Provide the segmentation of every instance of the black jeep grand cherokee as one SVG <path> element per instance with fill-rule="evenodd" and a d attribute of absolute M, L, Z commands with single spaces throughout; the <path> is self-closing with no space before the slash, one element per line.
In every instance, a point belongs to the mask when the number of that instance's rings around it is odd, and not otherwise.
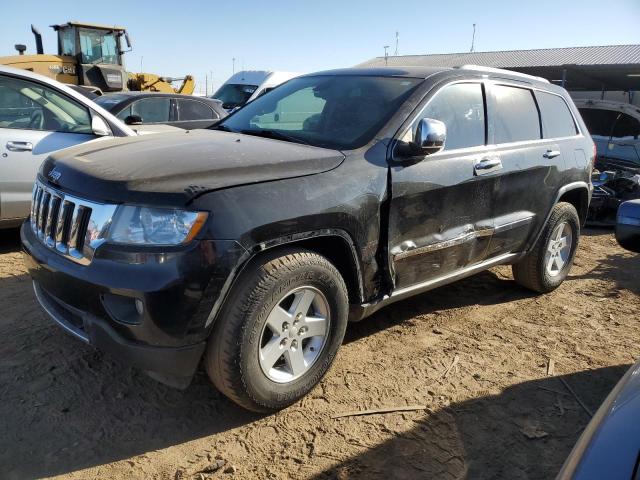
<path fill-rule="evenodd" d="M 22 241 L 38 301 L 56 322 L 80 339 L 129 361 L 163 382 L 186 387 L 202 359 L 214 384 L 237 403 L 251 410 L 270 411 L 286 407 L 307 393 L 326 374 L 342 341 L 348 320 L 360 320 L 388 304 L 500 264 L 512 264 L 515 281 L 538 292 L 550 292 L 564 280 L 571 266 L 590 198 L 590 173 L 595 146 L 570 98 L 562 88 L 529 76 L 478 67 L 450 69 L 402 68 L 338 70 L 299 77 L 259 98 L 220 123 L 214 131 L 191 131 L 86 144 L 51 156 L 41 168 L 34 191 L 31 218 L 22 226 Z"/>

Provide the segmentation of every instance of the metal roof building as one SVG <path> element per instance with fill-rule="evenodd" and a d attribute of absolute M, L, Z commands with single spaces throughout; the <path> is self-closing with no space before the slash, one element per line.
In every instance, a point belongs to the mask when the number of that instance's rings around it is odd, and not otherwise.
<path fill-rule="evenodd" d="M 470 64 L 507 69 L 547 78 L 555 83 L 562 84 L 569 90 L 640 90 L 640 45 L 620 45 L 501 51 L 397 56 L 377 57 L 357 65 L 358 67 L 409 66 L 455 67 Z"/>

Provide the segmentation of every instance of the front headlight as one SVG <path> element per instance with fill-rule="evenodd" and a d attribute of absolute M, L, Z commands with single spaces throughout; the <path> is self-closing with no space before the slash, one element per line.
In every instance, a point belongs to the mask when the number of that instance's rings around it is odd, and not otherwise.
<path fill-rule="evenodd" d="M 122 205 L 117 209 L 113 222 L 109 231 L 108 240 L 113 243 L 147 245 L 175 245 L 187 243 L 194 239 L 206 221 L 207 213 L 203 212 L 196 212 L 173 209 L 132 206 Z"/>

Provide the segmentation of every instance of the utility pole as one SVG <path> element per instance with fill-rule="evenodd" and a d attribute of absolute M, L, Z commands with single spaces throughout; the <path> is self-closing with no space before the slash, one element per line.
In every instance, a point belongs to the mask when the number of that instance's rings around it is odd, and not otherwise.
<path fill-rule="evenodd" d="M 232 74 L 235 74 L 235 60 L 236 60 L 234 56 L 232 59 Z"/>
<path fill-rule="evenodd" d="M 208 96 L 208 74 L 205 74 L 205 96 Z"/>
<path fill-rule="evenodd" d="M 470 52 L 474 52 L 475 40 L 476 27 L 476 23 L 473 23 L 473 28 L 472 41 L 471 45 Z"/>
<path fill-rule="evenodd" d="M 141 56 L 140 59 L 140 73 L 144 72 L 143 71 L 143 56 Z"/>
<path fill-rule="evenodd" d="M 389 65 L 388 64 L 388 50 L 389 46 L 388 45 L 383 47 L 384 49 L 385 66 Z"/>
<path fill-rule="evenodd" d="M 395 45 L 395 50 L 394 55 L 397 56 L 399 55 L 399 33 L 397 30 L 395 33 L 396 42 Z"/>

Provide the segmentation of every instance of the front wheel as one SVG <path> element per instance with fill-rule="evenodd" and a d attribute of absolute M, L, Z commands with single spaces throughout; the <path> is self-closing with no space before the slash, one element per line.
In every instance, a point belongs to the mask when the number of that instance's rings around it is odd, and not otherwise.
<path fill-rule="evenodd" d="M 565 202 L 559 202 L 554 208 L 539 238 L 531 251 L 518 263 L 512 266 L 513 275 L 516 282 L 530 289 L 540 293 L 546 293 L 555 289 L 565 280 L 572 266 L 580 235 L 580 223 L 577 211 L 573 205 Z"/>
<path fill-rule="evenodd" d="M 338 270 L 325 258 L 313 252 L 301 250 L 291 250 L 272 253 L 254 262 L 240 277 L 215 326 L 210 338 L 205 359 L 206 368 L 210 378 L 219 390 L 238 404 L 250 410 L 264 412 L 279 410 L 297 401 L 311 390 L 321 379 L 330 367 L 344 336 L 348 312 L 348 298 L 346 286 Z"/>

